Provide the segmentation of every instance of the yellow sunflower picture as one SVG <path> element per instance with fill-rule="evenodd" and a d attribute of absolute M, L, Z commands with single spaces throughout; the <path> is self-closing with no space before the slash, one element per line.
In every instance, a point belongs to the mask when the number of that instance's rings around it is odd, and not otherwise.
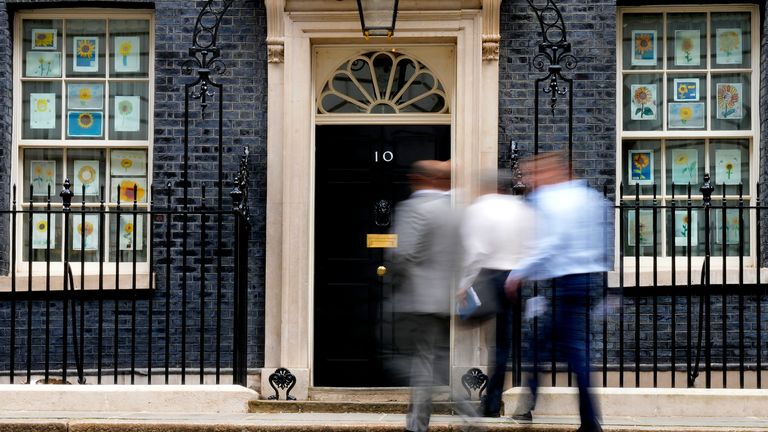
<path fill-rule="evenodd" d="M 51 250 L 56 247 L 56 215 L 52 214 L 49 216 L 43 213 L 44 214 L 33 214 L 32 219 L 32 224 L 33 226 L 31 243 L 33 249 L 47 249 L 50 241 Z"/>
<path fill-rule="evenodd" d="M 716 64 L 741 64 L 743 53 L 742 32 L 740 28 L 719 28 L 716 32 L 716 50 Z"/>
<path fill-rule="evenodd" d="M 74 230 L 72 238 L 72 249 L 77 250 L 82 250 L 86 251 L 98 249 L 99 227 L 99 216 L 95 214 L 87 214 L 85 215 L 78 215 L 73 217 Z"/>
<path fill-rule="evenodd" d="M 57 29 L 32 29 L 32 50 L 55 50 L 57 47 Z"/>
<path fill-rule="evenodd" d="M 742 83 L 726 83 L 722 84 L 718 83 L 716 90 L 716 96 L 717 108 L 716 117 L 719 119 L 739 119 L 743 118 L 743 114 L 741 97 L 742 93 Z"/>
<path fill-rule="evenodd" d="M 73 43 L 74 47 L 73 54 L 74 59 L 73 70 L 75 72 L 98 72 L 99 68 L 98 60 L 99 56 L 99 39 L 95 37 L 73 37 Z"/>
<path fill-rule="evenodd" d="M 120 242 L 119 246 L 120 250 L 126 251 L 135 250 L 142 250 L 143 244 L 143 220 L 141 216 L 134 217 L 134 215 L 120 215 Z M 134 238 L 137 240 L 134 246 Z"/>
<path fill-rule="evenodd" d="M 74 181 L 73 190 L 76 195 L 81 195 L 84 190 L 85 195 L 90 195 L 92 196 L 99 195 L 100 191 L 100 185 L 99 172 L 100 160 L 74 160 L 74 172 L 76 173 Z"/>
<path fill-rule="evenodd" d="M 632 32 L 632 53 L 631 64 L 637 66 L 655 66 L 657 61 L 657 52 L 656 47 L 657 45 L 656 30 L 636 30 Z"/>
<path fill-rule="evenodd" d="M 631 105 L 630 110 L 631 120 L 656 120 L 656 84 L 644 84 L 642 85 L 631 85 L 630 89 L 631 95 L 630 101 Z"/>

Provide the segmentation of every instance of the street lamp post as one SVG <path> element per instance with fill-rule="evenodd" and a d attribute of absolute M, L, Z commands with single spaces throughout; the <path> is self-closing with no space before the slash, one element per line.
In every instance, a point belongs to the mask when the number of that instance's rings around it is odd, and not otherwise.
<path fill-rule="evenodd" d="M 398 4 L 398 0 L 357 0 L 359 14 L 361 23 L 362 31 L 366 39 L 371 36 L 384 36 L 391 37 L 394 33 Z"/>

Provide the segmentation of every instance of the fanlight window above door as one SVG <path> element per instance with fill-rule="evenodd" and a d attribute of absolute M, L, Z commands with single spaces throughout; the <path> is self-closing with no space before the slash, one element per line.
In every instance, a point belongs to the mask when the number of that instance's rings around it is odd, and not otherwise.
<path fill-rule="evenodd" d="M 424 113 L 445 114 L 449 112 L 447 100 L 444 88 L 433 72 L 425 65 L 409 55 L 386 51 L 364 53 L 352 58 L 340 66 L 334 73 L 332 77 L 324 86 L 318 100 L 318 114 L 377 114 Z"/>

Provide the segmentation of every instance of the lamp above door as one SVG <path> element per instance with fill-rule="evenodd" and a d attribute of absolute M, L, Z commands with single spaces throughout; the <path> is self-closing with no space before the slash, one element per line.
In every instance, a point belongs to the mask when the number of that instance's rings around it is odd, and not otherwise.
<path fill-rule="evenodd" d="M 363 33 L 366 38 L 373 36 L 384 36 L 391 37 L 394 32 L 396 20 L 398 4 L 398 0 L 357 0 L 359 14 Z"/>

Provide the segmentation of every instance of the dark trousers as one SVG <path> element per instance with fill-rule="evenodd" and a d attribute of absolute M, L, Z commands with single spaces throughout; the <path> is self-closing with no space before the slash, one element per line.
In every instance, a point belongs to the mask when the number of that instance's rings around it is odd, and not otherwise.
<path fill-rule="evenodd" d="M 511 306 L 504 289 L 505 282 L 510 270 L 483 269 L 474 284 L 475 288 L 493 295 L 496 311 L 495 348 L 490 362 L 492 366 L 483 405 L 483 415 L 494 415 L 500 412 L 505 374 L 507 369 L 507 362 L 510 356 L 512 331 Z M 480 288 L 478 284 L 486 284 Z"/>
<path fill-rule="evenodd" d="M 448 338 L 450 321 L 448 316 L 432 314 L 404 314 L 403 318 L 408 329 L 407 335 L 411 349 L 410 377 L 411 397 L 406 420 L 406 430 L 421 432 L 427 431 L 432 411 L 432 399 L 434 387 L 441 384 L 447 384 L 447 377 L 440 376 L 448 370 L 449 347 Z"/>
<path fill-rule="evenodd" d="M 590 370 L 588 361 L 587 342 L 588 333 L 586 327 L 586 318 L 589 305 L 589 274 L 577 274 L 560 277 L 553 281 L 555 294 L 553 299 L 555 314 L 548 319 L 541 320 L 542 324 L 539 328 L 539 340 L 533 342 L 536 346 L 538 356 L 537 363 L 541 364 L 542 355 L 546 345 L 542 340 L 553 336 L 553 340 L 555 351 L 565 356 L 571 370 L 576 377 L 579 393 L 579 403 L 581 424 L 585 426 L 595 426 L 598 422 L 598 411 L 596 403 L 589 392 L 590 380 Z M 528 383 L 533 397 L 531 409 L 534 407 L 538 388 L 538 371 L 534 370 L 530 375 Z"/>

